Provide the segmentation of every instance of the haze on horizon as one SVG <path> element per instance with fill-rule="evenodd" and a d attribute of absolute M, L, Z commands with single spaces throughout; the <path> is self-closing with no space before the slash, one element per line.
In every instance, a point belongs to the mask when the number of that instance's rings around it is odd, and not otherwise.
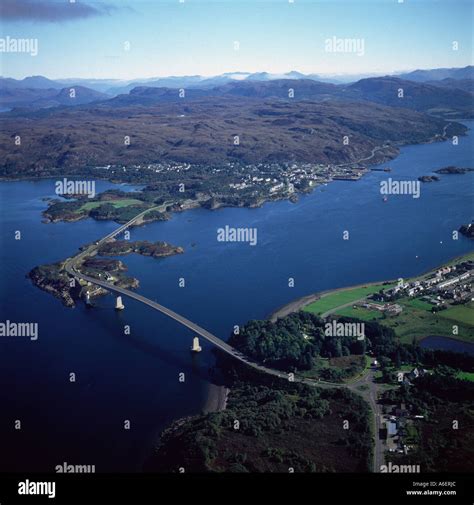
<path fill-rule="evenodd" d="M 76 78 L 133 80 L 162 76 L 202 75 L 211 76 L 235 72 L 267 72 L 277 74 L 296 71 L 306 74 L 333 75 L 388 74 L 420 68 L 461 67 L 473 64 L 471 26 L 473 6 L 469 0 L 441 0 L 429 2 L 418 0 L 345 1 L 288 0 L 230 1 L 165 0 L 77 1 L 73 3 L 58 0 L 1 0 L 0 38 L 33 38 L 38 40 L 38 55 L 2 52 L 1 75 L 19 79 L 33 75 L 43 75 L 52 79 Z M 363 41 L 364 54 L 325 51 L 325 41 L 333 37 Z"/>

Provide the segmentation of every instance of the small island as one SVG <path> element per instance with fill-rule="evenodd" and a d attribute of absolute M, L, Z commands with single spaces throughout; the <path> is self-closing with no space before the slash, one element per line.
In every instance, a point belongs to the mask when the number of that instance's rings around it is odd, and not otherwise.
<path fill-rule="evenodd" d="M 33 268 L 27 275 L 35 286 L 51 294 L 58 299 L 67 307 L 75 307 L 77 300 L 84 299 L 100 296 L 108 293 L 105 289 L 90 285 L 83 281 L 78 282 L 71 277 L 69 275 L 64 268 L 64 261 L 47 265 L 41 265 Z M 128 289 L 136 289 L 139 285 L 139 281 L 135 278 L 126 276 L 121 272 L 127 269 L 122 262 L 115 260 L 107 260 L 87 259 L 83 265 L 83 271 L 92 277 L 98 278 L 102 278 L 108 281 L 113 281 L 115 285 Z"/>
<path fill-rule="evenodd" d="M 462 168 L 453 166 L 449 166 L 436 170 L 435 169 L 435 173 L 442 174 L 446 174 L 450 175 L 457 174 L 464 174 L 468 172 L 474 171 L 474 168 Z"/>
<path fill-rule="evenodd" d="M 474 222 L 473 222 L 466 225 L 462 225 L 459 229 L 459 232 L 465 236 L 471 239 L 474 239 Z"/>
<path fill-rule="evenodd" d="M 433 182 L 438 181 L 441 179 L 437 176 L 431 175 L 423 175 L 425 176 L 418 177 L 418 181 L 423 182 Z"/>
<path fill-rule="evenodd" d="M 152 192 L 140 191 L 129 193 L 113 189 L 104 192 L 91 199 L 84 195 L 75 195 L 74 199 L 69 195 L 63 196 L 67 201 L 56 199 L 50 200 L 48 208 L 43 213 L 46 222 L 56 223 L 61 221 L 72 222 L 84 219 L 91 218 L 99 221 L 112 220 L 120 224 L 126 223 L 135 216 L 147 209 L 156 208 L 148 212 L 136 225 L 157 221 L 169 220 L 169 216 L 166 212 L 166 206 L 157 194 Z"/>
<path fill-rule="evenodd" d="M 184 251 L 182 247 L 177 247 L 161 241 L 153 242 L 145 241 L 111 240 L 100 245 L 97 251 L 90 252 L 80 262 L 80 271 L 87 276 L 110 283 L 125 289 L 135 289 L 139 287 L 138 279 L 124 275 L 128 267 L 119 259 L 105 258 L 100 256 L 113 256 L 134 253 L 155 258 L 165 257 L 177 254 L 182 254 Z M 77 281 L 66 270 L 66 260 L 55 264 L 37 266 L 30 271 L 28 275 L 34 285 L 58 298 L 66 307 L 74 307 L 77 300 L 82 299 L 89 305 L 92 298 L 107 294 L 107 289 L 97 286 L 83 280 Z M 87 251 L 91 244 L 81 246 L 80 251 Z"/>
<path fill-rule="evenodd" d="M 185 250 L 181 247 L 173 246 L 165 242 L 158 241 L 153 243 L 145 240 L 141 241 L 116 240 L 114 241 L 106 242 L 101 245 L 98 250 L 98 254 L 102 256 L 108 256 L 123 255 L 133 253 L 139 254 L 145 256 L 150 256 L 156 258 L 169 256 L 177 254 L 182 254 Z"/>

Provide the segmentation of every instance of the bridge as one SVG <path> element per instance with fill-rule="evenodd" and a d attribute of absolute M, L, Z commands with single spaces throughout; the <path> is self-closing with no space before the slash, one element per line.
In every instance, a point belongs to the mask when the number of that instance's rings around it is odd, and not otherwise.
<path fill-rule="evenodd" d="M 160 206 L 149 208 L 139 214 L 126 223 L 110 233 L 106 236 L 90 245 L 77 255 L 67 260 L 64 267 L 68 274 L 75 278 L 80 279 L 115 293 L 122 295 L 140 302 L 158 311 L 176 321 L 199 335 L 224 352 L 232 356 L 236 359 L 261 372 L 277 377 L 288 380 L 289 376 L 288 373 L 266 367 L 249 359 L 239 351 L 205 329 L 174 311 L 148 298 L 128 289 L 122 288 L 111 283 L 84 274 L 76 267 L 77 263 L 86 257 L 96 254 L 100 245 L 109 240 L 114 238 L 119 234 L 123 232 L 143 217 L 147 213 L 153 210 L 158 210 L 166 208 L 166 203 Z M 340 384 L 294 377 L 294 382 L 302 382 L 323 387 L 343 387 Z"/>

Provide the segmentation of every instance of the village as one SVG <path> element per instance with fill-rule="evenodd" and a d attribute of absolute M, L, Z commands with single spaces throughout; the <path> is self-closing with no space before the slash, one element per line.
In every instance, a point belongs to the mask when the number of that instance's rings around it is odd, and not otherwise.
<path fill-rule="evenodd" d="M 407 297 L 416 298 L 431 305 L 434 312 L 446 309 L 450 306 L 467 303 L 472 300 L 472 279 L 474 272 L 474 261 L 468 260 L 458 264 L 440 268 L 433 274 L 405 283 L 401 278 L 395 286 L 372 295 L 360 303 L 361 307 L 382 312 L 390 316 L 395 316 L 403 312 L 403 307 L 394 301 Z"/>

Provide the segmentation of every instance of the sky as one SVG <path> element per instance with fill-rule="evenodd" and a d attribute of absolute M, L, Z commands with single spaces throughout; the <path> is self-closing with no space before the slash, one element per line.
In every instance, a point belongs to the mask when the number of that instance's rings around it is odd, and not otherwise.
<path fill-rule="evenodd" d="M 23 78 L 32 75 L 43 75 L 50 78 L 110 78 L 127 80 L 172 75 L 215 75 L 235 71 L 283 73 L 293 70 L 324 75 L 373 73 L 381 74 L 421 68 L 462 67 L 473 63 L 472 27 L 474 2 L 470 0 L 275 0 L 176 0 L 117 0 L 113 1 L 59 0 L 0 0 L 0 42 L 15 39 L 37 39 L 38 54 L 0 51 L 0 74 L 5 77 Z M 328 40 L 358 39 L 359 50 L 342 52 L 328 51 Z"/>

